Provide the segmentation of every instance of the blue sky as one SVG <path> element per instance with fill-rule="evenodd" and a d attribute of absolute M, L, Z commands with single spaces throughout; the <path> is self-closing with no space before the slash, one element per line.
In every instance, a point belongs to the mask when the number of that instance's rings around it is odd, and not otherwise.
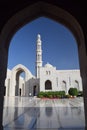
<path fill-rule="evenodd" d="M 62 70 L 69 69 L 79 69 L 79 67 L 78 54 L 76 41 L 72 33 L 64 26 L 63 25 L 52 20 L 44 17 L 41 17 L 27 24 L 15 33 L 15 34 L 12 38 L 10 43 L 9 52 L 8 64 L 8 68 L 11 69 L 16 65 L 18 64 L 22 64 L 26 66 L 33 74 L 35 74 L 35 70 L 36 52 L 36 46 L 37 34 L 40 34 L 41 36 L 42 44 L 42 48 L 43 52 L 42 53 L 43 65 L 44 65 L 48 62 L 54 66 L 59 70 L 64 69 Z"/>

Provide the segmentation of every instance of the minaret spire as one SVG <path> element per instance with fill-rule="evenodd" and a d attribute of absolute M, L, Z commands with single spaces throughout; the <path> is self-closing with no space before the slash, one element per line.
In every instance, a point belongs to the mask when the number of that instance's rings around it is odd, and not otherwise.
<path fill-rule="evenodd" d="M 40 34 L 37 35 L 36 49 L 36 77 L 39 78 L 40 78 L 40 72 L 39 74 L 40 70 L 40 67 L 42 67 L 42 47 L 41 49 L 42 43 Z"/>

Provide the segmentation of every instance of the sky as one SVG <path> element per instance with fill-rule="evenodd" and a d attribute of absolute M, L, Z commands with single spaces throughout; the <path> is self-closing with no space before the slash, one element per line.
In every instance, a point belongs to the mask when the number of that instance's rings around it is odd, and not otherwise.
<path fill-rule="evenodd" d="M 63 25 L 52 20 L 44 17 L 41 17 L 29 23 L 24 26 L 19 30 L 18 30 L 12 38 L 10 42 L 9 52 L 8 63 L 8 68 L 11 69 L 15 66 L 19 64 L 23 64 L 26 67 L 31 71 L 31 73 L 35 75 L 35 70 L 36 52 L 36 45 L 37 35 L 39 34 L 41 35 L 42 45 L 42 54 L 43 66 L 47 63 L 49 63 L 56 67 L 59 70 L 79 69 L 79 66 L 78 53 L 76 41 L 73 35 L 68 28 L 67 28 Z"/>

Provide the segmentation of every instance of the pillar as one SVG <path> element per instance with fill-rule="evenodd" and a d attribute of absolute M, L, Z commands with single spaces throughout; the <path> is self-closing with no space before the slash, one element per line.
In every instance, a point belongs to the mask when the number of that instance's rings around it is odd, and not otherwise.
<path fill-rule="evenodd" d="M 80 61 L 79 59 L 80 64 L 80 68 L 82 80 L 83 91 L 84 103 L 84 108 L 85 122 L 85 130 L 87 130 L 87 55 L 86 48 L 84 44 L 80 44 L 79 47 L 79 55 L 80 59 L 79 57 Z"/>
<path fill-rule="evenodd" d="M 85 120 L 85 128 L 86 126 L 85 130 L 87 130 L 87 73 L 86 75 L 87 71 L 85 71 L 85 72 L 82 76 L 83 87 L 83 91 L 84 101 L 84 108 Z"/>
<path fill-rule="evenodd" d="M 5 48 L 1 47 L 0 48 L 0 130 L 3 130 L 3 123 L 2 125 L 3 121 L 3 109 L 4 95 L 5 88 L 4 84 L 6 76 L 7 64 L 7 52 Z"/>

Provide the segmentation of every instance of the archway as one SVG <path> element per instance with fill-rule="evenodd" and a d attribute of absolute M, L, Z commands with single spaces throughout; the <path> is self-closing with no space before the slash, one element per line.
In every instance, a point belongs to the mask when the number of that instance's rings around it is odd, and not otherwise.
<path fill-rule="evenodd" d="M 50 80 L 47 80 L 45 83 L 45 90 L 52 90 L 52 84 Z"/>
<path fill-rule="evenodd" d="M 25 83 L 25 77 L 22 77 L 20 76 L 22 72 L 24 72 L 21 68 L 16 74 L 15 81 L 16 79 L 15 92 L 15 96 L 21 96 L 25 95 L 25 90 L 24 92 L 25 88 L 24 90 Z M 24 86 L 21 85 L 23 85 L 24 83 Z"/>
<path fill-rule="evenodd" d="M 36 96 L 37 94 L 37 86 L 34 86 L 33 91 L 33 96 Z"/>
<path fill-rule="evenodd" d="M 29 92 L 28 87 L 29 87 L 28 83 L 29 79 L 31 79 L 33 76 L 29 70 L 24 66 L 20 64 L 19 64 L 13 68 L 12 71 L 11 76 L 11 80 L 10 87 L 11 85 L 10 90 L 10 94 L 8 95 L 13 96 L 19 96 L 21 94 L 23 96 L 29 96 L 29 94 L 28 90 Z M 22 72 L 25 72 L 25 77 L 24 80 L 21 76 L 19 79 L 19 77 Z M 19 86 L 19 82 L 20 84 L 20 89 Z"/>
<path fill-rule="evenodd" d="M 79 57 L 80 69 L 82 78 L 83 86 L 84 95 L 85 109 L 86 124 L 87 126 L 87 104 L 86 106 L 87 98 L 87 88 L 86 90 L 87 82 L 87 61 L 86 63 L 87 57 L 85 47 L 85 42 L 83 32 L 80 25 L 74 17 L 70 14 L 64 10 L 53 5 L 43 2 L 38 2 L 32 5 L 31 5 L 17 13 L 10 19 L 9 20 L 5 25 L 2 31 L 1 30 L 0 40 L 0 44 L 1 54 L 0 52 L 1 64 L 0 69 L 2 70 L 1 73 L 0 83 L 2 87 L 1 88 L 1 96 L 0 100 L 1 102 L 0 109 L 2 112 L 3 106 L 3 99 L 4 87 L 4 83 L 6 76 L 7 63 L 8 55 L 8 50 L 10 42 L 11 39 L 14 33 L 21 27 L 25 24 L 31 21 L 36 18 L 41 16 L 45 16 L 63 24 L 71 30 L 71 31 L 74 35 L 77 41 Z M 2 124 L 2 116 L 0 116 L 0 120 Z"/>

